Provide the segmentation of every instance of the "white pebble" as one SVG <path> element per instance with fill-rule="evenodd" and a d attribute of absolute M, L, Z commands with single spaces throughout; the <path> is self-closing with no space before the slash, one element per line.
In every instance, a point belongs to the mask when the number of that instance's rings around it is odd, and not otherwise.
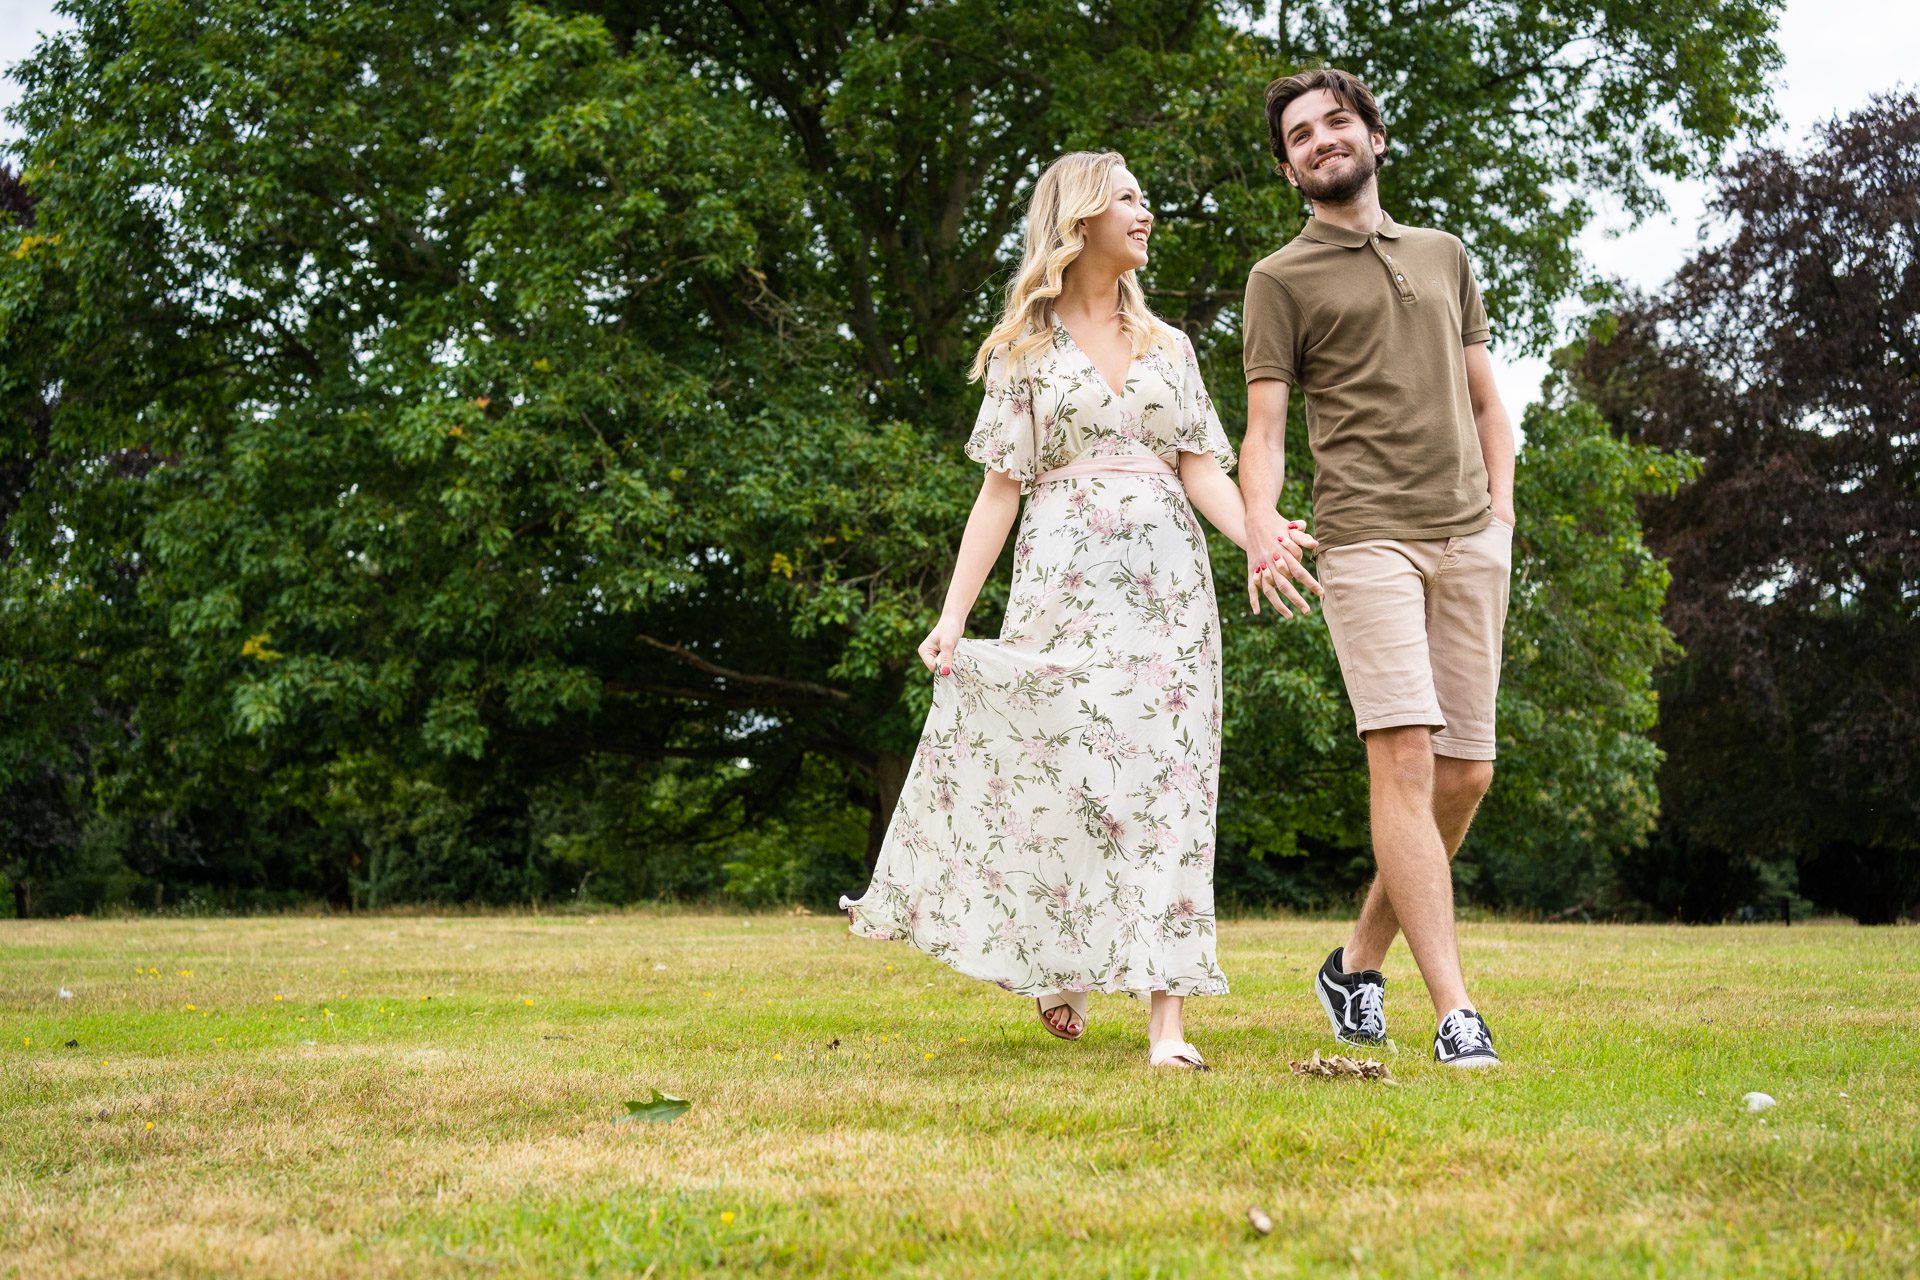
<path fill-rule="evenodd" d="M 64 987 L 59 987 L 57 994 L 57 998 L 62 999 L 70 999 L 74 998 L 73 993 Z"/>
<path fill-rule="evenodd" d="M 1767 1094 L 1755 1091 L 1745 1094 L 1743 1099 L 1750 1113 L 1756 1113 L 1772 1107 L 1776 1105 L 1776 1100 Z"/>
<path fill-rule="evenodd" d="M 666 964 L 660 963 L 653 966 L 654 971 L 665 971 L 669 968 Z"/>

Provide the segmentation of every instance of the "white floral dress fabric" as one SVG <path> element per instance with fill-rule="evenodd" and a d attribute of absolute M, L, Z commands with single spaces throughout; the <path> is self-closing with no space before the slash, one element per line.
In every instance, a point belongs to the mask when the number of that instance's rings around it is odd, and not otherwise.
<path fill-rule="evenodd" d="M 1216 958 L 1212 879 L 1222 718 L 1220 627 L 1205 539 L 1177 474 L 1105 474 L 1034 482 L 1070 462 L 1154 455 L 1177 469 L 1180 451 L 1211 453 L 1229 470 L 1235 462 L 1187 338 L 1175 330 L 1131 366 L 1123 388 L 1113 390 L 1063 327 L 1055 325 L 1051 343 L 1010 370 L 1004 346 L 990 360 L 985 399 L 966 451 L 970 457 L 1019 480 L 1028 497 L 1017 532 L 1012 590 L 999 640 L 960 640 L 949 677 L 936 678 L 932 707 L 866 894 L 841 900 L 856 935 L 906 940 L 961 972 L 1028 996 L 1064 990 L 1209 995 L 1228 990 Z"/>

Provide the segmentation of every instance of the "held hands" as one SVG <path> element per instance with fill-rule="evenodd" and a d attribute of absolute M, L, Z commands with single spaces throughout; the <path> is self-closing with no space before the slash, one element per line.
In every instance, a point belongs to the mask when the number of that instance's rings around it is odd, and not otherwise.
<path fill-rule="evenodd" d="M 964 622 L 942 617 L 916 650 L 925 665 L 936 676 L 950 675 L 952 658 L 958 641 L 963 635 Z"/>
<path fill-rule="evenodd" d="M 1263 593 L 1282 618 L 1293 618 L 1295 611 L 1303 615 L 1311 613 L 1311 606 L 1295 584 L 1299 584 L 1314 596 L 1324 596 L 1324 590 L 1301 562 L 1301 555 L 1318 547 L 1318 541 L 1305 532 L 1304 522 L 1282 520 L 1276 516 L 1248 522 L 1248 597 L 1252 611 L 1257 615 L 1260 610 L 1259 596 Z"/>

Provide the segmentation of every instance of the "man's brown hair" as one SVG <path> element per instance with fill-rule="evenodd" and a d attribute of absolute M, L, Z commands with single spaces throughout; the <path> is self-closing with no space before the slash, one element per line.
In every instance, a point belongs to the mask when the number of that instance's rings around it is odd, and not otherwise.
<path fill-rule="evenodd" d="M 1270 148 L 1276 160 L 1276 169 L 1288 162 L 1281 117 L 1288 106 L 1299 97 L 1317 90 L 1326 90 L 1338 101 L 1359 116 L 1369 133 L 1380 133 L 1385 140 L 1386 130 L 1377 101 L 1371 91 L 1355 76 L 1339 69 L 1319 68 L 1302 71 L 1270 82 L 1265 94 L 1266 112 L 1270 135 Z M 1384 153 L 1377 163 L 1385 165 Z"/>

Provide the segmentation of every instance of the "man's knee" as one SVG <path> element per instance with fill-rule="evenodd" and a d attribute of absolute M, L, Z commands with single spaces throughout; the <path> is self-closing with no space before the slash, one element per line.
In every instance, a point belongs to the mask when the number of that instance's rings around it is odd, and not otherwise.
<path fill-rule="evenodd" d="M 1431 741 L 1431 731 L 1428 727 L 1416 725 L 1371 730 L 1366 734 L 1370 771 L 1375 781 L 1431 789 L 1434 777 L 1434 759 Z"/>
<path fill-rule="evenodd" d="M 1494 764 L 1490 761 L 1442 758 L 1435 769 L 1434 788 L 1436 806 L 1469 807 L 1477 805 L 1490 788 L 1494 775 Z"/>

